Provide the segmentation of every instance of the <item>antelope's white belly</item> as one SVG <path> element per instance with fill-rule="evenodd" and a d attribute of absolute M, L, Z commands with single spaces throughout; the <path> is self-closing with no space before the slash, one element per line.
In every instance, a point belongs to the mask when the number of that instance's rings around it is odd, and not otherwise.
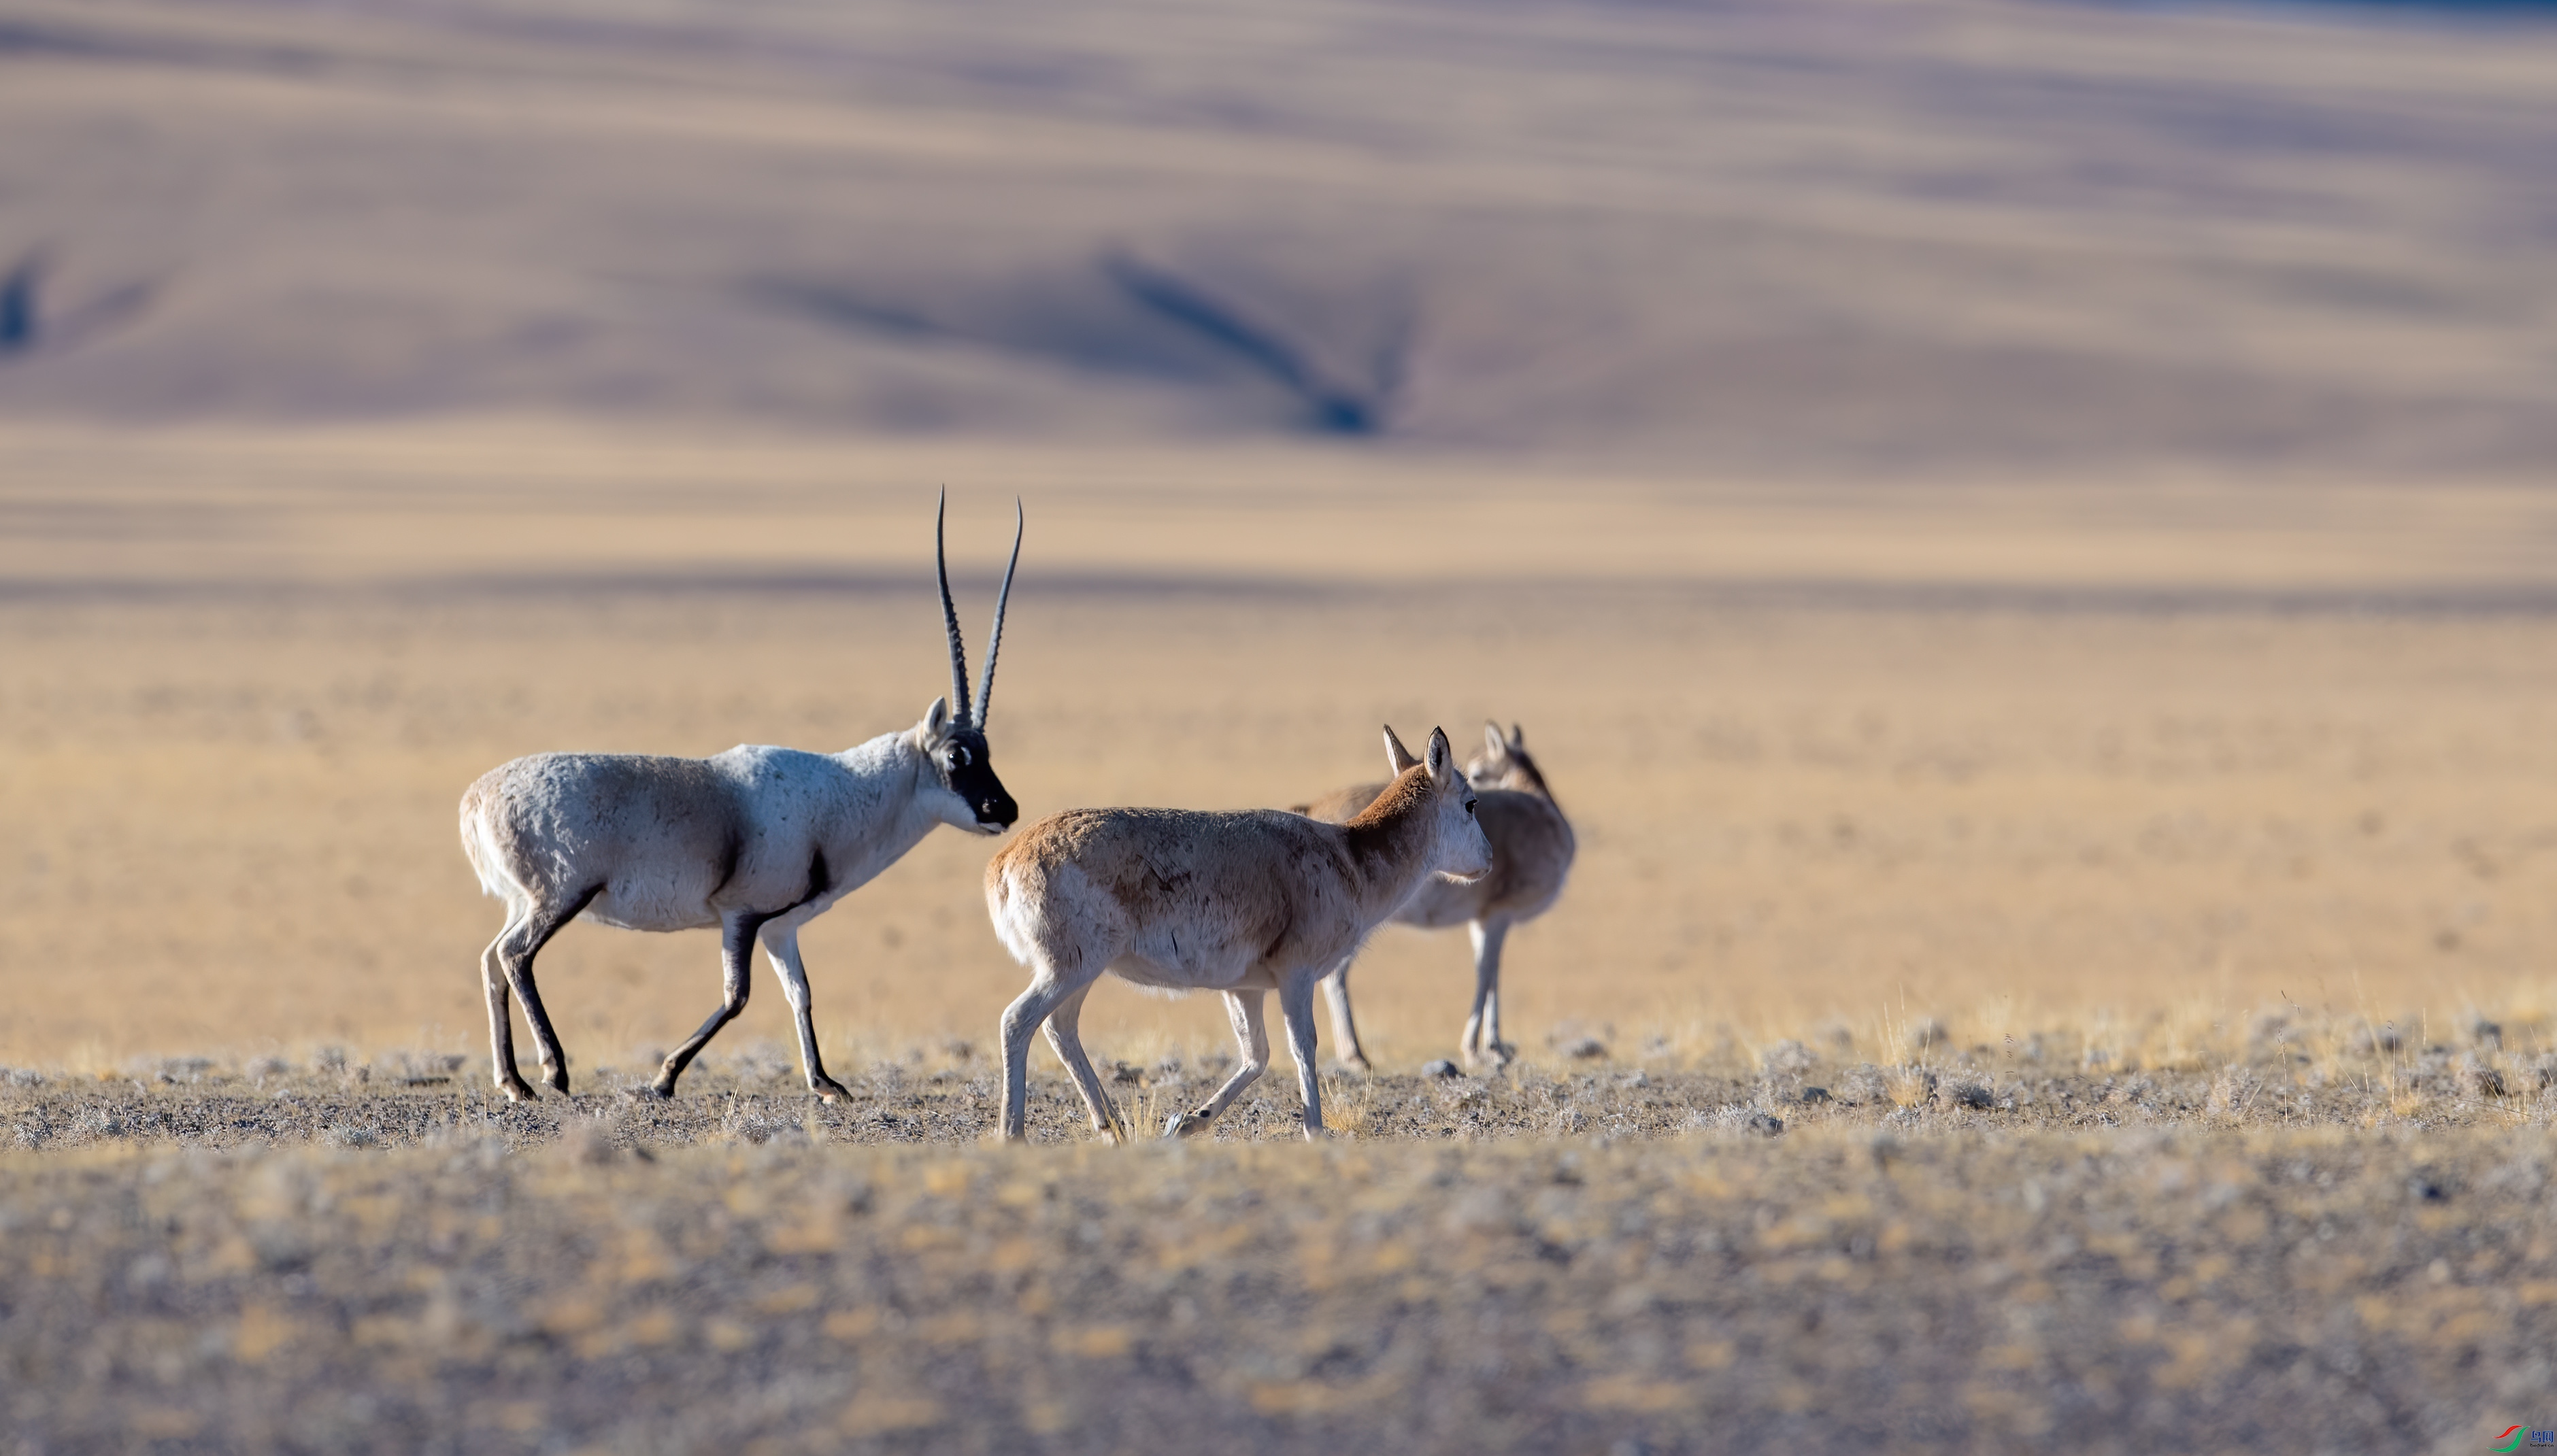
<path fill-rule="evenodd" d="M 1189 954 L 1174 954 L 1167 941 L 1159 946 L 1141 945 L 1132 953 L 1113 961 L 1108 968 L 1111 974 L 1140 987 L 1164 991 L 1229 990 L 1251 984 L 1252 973 L 1260 969 L 1252 957 L 1229 949 L 1200 947 Z M 1275 980 L 1265 975 L 1262 979 L 1275 987 Z"/>
<path fill-rule="evenodd" d="M 615 879 L 587 906 L 584 917 L 608 926 L 639 931 L 664 932 L 719 926 L 721 917 L 694 888 L 673 883 L 635 878 Z"/>

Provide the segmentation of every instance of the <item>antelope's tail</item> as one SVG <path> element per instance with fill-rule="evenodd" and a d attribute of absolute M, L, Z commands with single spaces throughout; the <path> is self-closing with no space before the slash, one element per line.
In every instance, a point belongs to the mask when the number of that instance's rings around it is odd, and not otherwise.
<path fill-rule="evenodd" d="M 462 797 L 460 808 L 460 834 L 464 851 L 485 895 L 511 901 L 520 894 L 503 868 L 504 858 L 496 843 L 490 818 L 495 806 L 477 783 Z"/>

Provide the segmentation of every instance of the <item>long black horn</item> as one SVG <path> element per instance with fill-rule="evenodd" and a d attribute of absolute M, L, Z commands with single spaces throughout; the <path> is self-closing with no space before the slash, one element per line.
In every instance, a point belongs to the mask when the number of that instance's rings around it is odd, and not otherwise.
<path fill-rule="evenodd" d="M 951 657 L 953 680 L 951 709 L 954 723 L 969 722 L 970 707 L 964 647 L 961 630 L 947 576 L 944 524 L 946 520 L 946 486 L 942 491 L 936 518 L 936 552 L 940 591 Z"/>
<path fill-rule="evenodd" d="M 1016 496 L 1016 526 L 1015 539 L 1001 589 L 989 646 L 975 706 L 975 726 L 982 731 L 985 726 L 991 700 L 991 690 L 1004 627 L 1005 613 L 1021 543 L 1024 520 L 1020 499 Z"/>

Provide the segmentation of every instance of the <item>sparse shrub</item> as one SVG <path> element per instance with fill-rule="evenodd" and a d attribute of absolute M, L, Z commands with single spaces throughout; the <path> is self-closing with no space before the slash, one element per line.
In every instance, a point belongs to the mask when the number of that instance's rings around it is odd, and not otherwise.
<path fill-rule="evenodd" d="M 1564 1019 L 1553 1024 L 1548 1031 L 1545 1038 L 1547 1046 L 1562 1057 L 1573 1060 L 1595 1060 L 1606 1058 L 1615 1031 L 1615 1027 L 1577 1019 Z"/>
<path fill-rule="evenodd" d="M 1923 1068 L 1901 1068 L 1888 1079 L 1888 1097 L 1900 1108 L 1915 1108 L 1932 1101 L 1938 1093 L 1939 1079 L 1933 1071 Z"/>
<path fill-rule="evenodd" d="M 1770 1076 L 1796 1076 L 1810 1071 L 1818 1064 L 1818 1057 L 1801 1042 L 1794 1040 L 1783 1040 L 1768 1049 L 1761 1059 L 1761 1070 Z"/>
<path fill-rule="evenodd" d="M 1860 1106 L 1879 1103 L 1891 1100 L 1890 1081 L 1879 1069 L 1869 1063 L 1863 1063 L 1848 1071 L 1835 1082 L 1835 1094 L 1845 1106 Z"/>
<path fill-rule="evenodd" d="M 2480 1060 L 2474 1053 L 2463 1054 L 2458 1075 L 2459 1088 L 2467 1095 L 2478 1098 L 2499 1098 L 2507 1095 L 2507 1083 L 2500 1070 Z"/>
<path fill-rule="evenodd" d="M 2373 1056 L 2393 1053 L 2402 1049 L 2406 1042 L 2395 1024 L 2392 1020 L 2375 1025 L 2365 1022 L 2356 1027 L 2348 1041 L 2349 1048 L 2356 1055 Z"/>
<path fill-rule="evenodd" d="M 1973 1110 L 1988 1110 L 1995 1106 L 1995 1097 L 1987 1086 L 1969 1081 L 1958 1081 L 1941 1086 L 1936 1096 L 1948 1106 Z"/>

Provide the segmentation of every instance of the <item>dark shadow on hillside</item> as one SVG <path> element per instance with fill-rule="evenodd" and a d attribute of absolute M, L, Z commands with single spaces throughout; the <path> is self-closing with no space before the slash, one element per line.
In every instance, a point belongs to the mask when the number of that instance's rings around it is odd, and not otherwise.
<path fill-rule="evenodd" d="M 1416 330 L 1408 306 L 1359 315 L 1378 324 L 1370 348 L 1326 348 L 1311 329 L 1284 329 L 1226 289 L 1121 250 L 1104 253 L 1092 270 L 942 289 L 940 298 L 916 298 L 933 290 L 917 286 L 897 290 L 839 280 L 773 275 L 750 277 L 740 287 L 750 301 L 838 331 L 896 347 L 983 349 L 1080 373 L 1223 396 L 1274 426 L 1333 436 L 1373 438 L 1392 426 Z M 1363 368 L 1330 368 L 1322 360 L 1345 355 L 1363 359 Z"/>
<path fill-rule="evenodd" d="M 34 348 L 40 336 L 42 325 L 39 309 L 39 295 L 47 261 L 41 249 L 25 256 L 0 278 L 0 357 L 26 352 Z"/>
<path fill-rule="evenodd" d="M 1357 436 L 1381 434 L 1389 423 L 1394 400 L 1403 380 L 1413 331 L 1408 313 L 1392 325 L 1364 385 L 1351 385 L 1327 376 L 1304 347 L 1234 304 L 1176 274 L 1121 251 L 1104 257 L 1101 268 L 1132 299 L 1242 359 L 1294 396 L 1305 409 L 1310 427 L 1321 433 Z"/>
<path fill-rule="evenodd" d="M 0 275 L 0 359 L 28 356 L 41 350 L 51 352 L 91 338 L 137 317 L 147 307 L 156 289 L 148 282 L 120 285 L 67 310 L 50 310 L 48 282 L 54 271 L 50 250 L 37 247 Z"/>

